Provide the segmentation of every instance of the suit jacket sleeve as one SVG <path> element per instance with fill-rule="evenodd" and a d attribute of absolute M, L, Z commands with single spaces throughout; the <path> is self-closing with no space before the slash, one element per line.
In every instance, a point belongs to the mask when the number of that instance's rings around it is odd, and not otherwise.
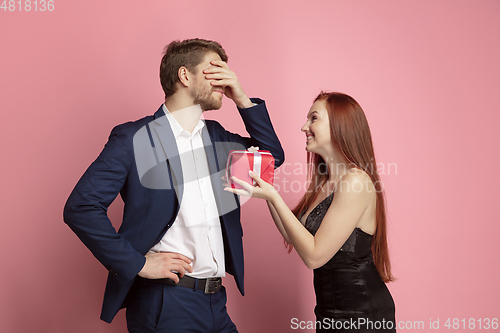
<path fill-rule="evenodd" d="M 229 141 L 235 142 L 248 148 L 251 146 L 258 146 L 260 150 L 269 150 L 275 159 L 275 168 L 279 167 L 284 161 L 285 156 L 280 142 L 273 127 L 264 101 L 257 98 L 253 98 L 250 100 L 258 105 L 244 109 L 238 109 L 250 137 L 243 137 L 237 134 L 226 132 Z"/>
<path fill-rule="evenodd" d="M 145 257 L 140 253 L 124 238 L 114 229 L 107 215 L 107 209 L 123 187 L 132 164 L 134 160 L 132 139 L 135 132 L 127 123 L 113 128 L 108 141 L 100 155 L 90 166 L 81 178 L 72 192 L 64 208 L 64 220 L 75 233 L 101 263 L 119 280 L 131 280 L 135 277 L 145 264 Z"/>

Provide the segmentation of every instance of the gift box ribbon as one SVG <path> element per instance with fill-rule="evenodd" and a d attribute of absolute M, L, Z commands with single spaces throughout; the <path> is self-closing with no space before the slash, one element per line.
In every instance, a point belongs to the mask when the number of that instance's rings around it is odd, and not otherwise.
<path fill-rule="evenodd" d="M 263 151 L 253 150 L 252 147 L 247 150 L 234 150 L 230 152 L 226 169 L 226 179 L 231 183 L 232 183 L 230 179 L 231 175 L 231 164 L 233 160 L 233 155 L 238 154 L 242 154 L 247 155 L 246 160 L 247 158 L 249 164 L 248 167 L 254 172 L 261 177 L 263 159 L 263 155 L 268 155 L 272 156 L 269 151 L 261 150 Z M 253 186 L 257 186 L 257 181 L 253 180 Z M 250 177 L 250 175 L 247 176 Z"/>
<path fill-rule="evenodd" d="M 255 151 L 254 153 L 253 151 L 253 172 L 260 176 L 261 174 L 261 165 L 262 159 L 261 155 L 259 151 Z M 256 186 L 257 184 L 257 183 L 254 179 L 253 181 L 253 186 Z"/>

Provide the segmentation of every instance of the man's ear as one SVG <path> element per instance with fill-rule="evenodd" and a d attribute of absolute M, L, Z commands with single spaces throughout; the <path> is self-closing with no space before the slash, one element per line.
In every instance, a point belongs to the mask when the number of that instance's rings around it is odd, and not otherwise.
<path fill-rule="evenodd" d="M 181 66 L 178 71 L 178 77 L 180 82 L 183 86 L 188 87 L 190 83 L 191 79 L 191 74 L 186 67 L 182 66 Z"/>

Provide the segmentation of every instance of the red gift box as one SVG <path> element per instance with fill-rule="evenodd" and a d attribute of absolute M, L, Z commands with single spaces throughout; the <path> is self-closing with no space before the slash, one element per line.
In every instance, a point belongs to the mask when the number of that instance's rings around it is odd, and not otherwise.
<path fill-rule="evenodd" d="M 232 150 L 229 154 L 226 169 L 226 178 L 232 188 L 240 189 L 244 188 L 232 180 L 230 176 L 234 176 L 239 179 L 251 184 L 256 185 L 255 183 L 249 174 L 249 169 L 260 175 L 261 179 L 273 185 L 275 159 L 269 151 L 261 150 L 254 151 L 244 150 Z"/>

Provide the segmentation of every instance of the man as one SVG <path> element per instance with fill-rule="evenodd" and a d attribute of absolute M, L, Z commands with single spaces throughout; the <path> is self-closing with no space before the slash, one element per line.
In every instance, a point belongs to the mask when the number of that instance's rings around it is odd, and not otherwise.
<path fill-rule="evenodd" d="M 200 39 L 171 42 L 167 47 L 160 66 L 160 77 L 165 96 L 165 102 L 154 115 L 114 127 L 102 152 L 84 174 L 71 194 L 64 209 L 64 220 L 109 272 L 101 316 L 102 320 L 110 323 L 120 308 L 127 307 L 127 324 L 130 332 L 238 332 L 226 311 L 226 295 L 220 279 L 227 272 L 234 276 L 240 292 L 244 295 L 242 233 L 238 198 L 223 189 L 221 177 L 230 150 L 255 146 L 270 151 L 276 159 L 276 167 L 283 163 L 284 153 L 270 121 L 264 102 L 259 99 L 249 99 L 243 90 L 234 72 L 229 69 L 225 52 L 218 43 Z M 228 132 L 218 122 L 200 119 L 204 111 L 220 109 L 224 95 L 234 101 L 246 126 L 249 138 Z M 105 211 L 119 193 L 125 203 L 123 221 L 117 233 L 113 227 Z"/>

